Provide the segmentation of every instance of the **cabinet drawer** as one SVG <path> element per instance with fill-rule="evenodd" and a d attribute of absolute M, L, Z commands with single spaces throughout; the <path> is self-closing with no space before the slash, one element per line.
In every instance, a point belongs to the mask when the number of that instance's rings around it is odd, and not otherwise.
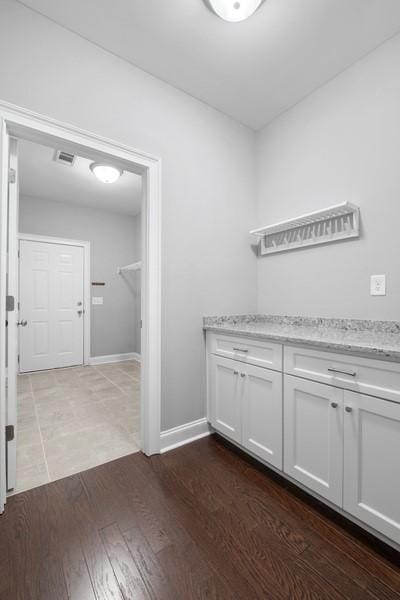
<path fill-rule="evenodd" d="M 280 344 L 266 342 L 253 339 L 226 335 L 222 335 L 212 332 L 207 332 L 207 348 L 210 353 L 266 368 L 272 369 L 278 371 L 282 371 L 282 345 Z"/>
<path fill-rule="evenodd" d="M 342 388 L 394 401 L 400 403 L 400 364 L 390 362 L 352 356 L 309 349 L 303 347 L 285 346 L 284 351 L 284 373 L 329 384 Z"/>

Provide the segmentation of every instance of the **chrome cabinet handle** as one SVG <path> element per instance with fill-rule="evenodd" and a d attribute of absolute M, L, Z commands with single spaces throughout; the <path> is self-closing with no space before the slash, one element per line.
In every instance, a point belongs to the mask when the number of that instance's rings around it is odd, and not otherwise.
<path fill-rule="evenodd" d="M 234 347 L 233 350 L 235 351 L 244 352 L 242 353 L 247 353 L 250 351 L 247 349 L 243 349 Z"/>
<path fill-rule="evenodd" d="M 336 402 L 331 402 L 331 406 L 332 408 L 336 408 L 338 407 L 338 403 Z"/>
<path fill-rule="evenodd" d="M 26 322 L 28 321 L 24 319 L 20 321 L 17 321 L 17 326 L 26 327 L 28 322 Z"/>
<path fill-rule="evenodd" d="M 330 372 L 335 373 L 347 375 L 353 377 L 354 377 L 358 374 L 357 373 L 353 371 L 352 372 L 348 371 L 345 371 L 333 368 L 328 368 L 327 370 Z"/>
<path fill-rule="evenodd" d="M 346 412 L 351 413 L 353 410 L 354 409 L 350 406 L 346 406 L 345 409 Z"/>

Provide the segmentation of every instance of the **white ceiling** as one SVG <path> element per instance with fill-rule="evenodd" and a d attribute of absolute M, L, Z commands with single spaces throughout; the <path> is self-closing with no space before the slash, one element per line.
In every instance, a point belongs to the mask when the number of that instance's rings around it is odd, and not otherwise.
<path fill-rule="evenodd" d="M 58 202 L 64 202 L 118 213 L 136 215 L 141 211 L 141 176 L 125 171 L 118 181 L 112 184 L 105 184 L 100 182 L 89 169 L 91 160 L 77 156 L 73 166 L 64 165 L 53 161 L 55 149 L 24 140 L 19 140 L 18 146 L 20 194 Z"/>
<path fill-rule="evenodd" d="M 217 17 L 205 7 L 203 0 L 96 0 L 70 0 L 64 3 L 52 0 L 22 0 L 24 4 L 154 75 L 200 99 L 253 128 L 258 129 L 400 30 L 400 0 L 266 0 L 257 13 L 246 21 L 239 23 L 228 23 Z"/>

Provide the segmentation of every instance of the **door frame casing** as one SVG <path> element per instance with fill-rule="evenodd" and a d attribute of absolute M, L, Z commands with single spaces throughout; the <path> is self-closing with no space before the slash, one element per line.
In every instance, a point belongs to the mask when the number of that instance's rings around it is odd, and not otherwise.
<path fill-rule="evenodd" d="M 14 138 L 9 138 L 9 167 L 13 172 L 13 178 L 9 180 L 8 191 L 7 244 L 8 255 L 7 260 L 8 275 L 7 280 L 7 295 L 14 297 L 14 310 L 7 311 L 7 351 L 6 424 L 13 428 L 14 435 L 6 442 L 7 480 L 7 489 L 13 489 L 16 484 L 17 444 L 16 435 L 17 413 L 17 384 L 18 362 L 18 313 L 17 306 L 19 281 L 18 258 L 19 189 L 18 176 L 18 140 Z"/>
<path fill-rule="evenodd" d="M 25 233 L 18 233 L 18 243 L 22 240 L 61 245 L 81 247 L 83 248 L 84 267 L 83 271 L 84 307 L 84 312 L 83 317 L 84 321 L 83 334 L 83 365 L 90 365 L 91 345 L 91 302 L 90 251 L 90 241 L 66 239 L 58 237 L 47 236 Z M 19 352 L 21 351 L 19 346 Z"/>
<path fill-rule="evenodd" d="M 7 336 L 6 333 L 6 319 L 7 315 L 6 306 L 7 282 L 7 250 L 8 211 L 9 159 L 9 137 L 4 120 L 0 119 L 0 200 L 1 198 L 0 207 L 0 319 L 3 325 L 0 329 L 0 356 L 1 361 L 0 376 L 0 491 L 0 512 L 4 509 L 4 505 L 6 501 L 6 479 L 7 459 L 5 429 L 6 425 L 6 345 Z M 1 355 L 4 350 L 4 356 Z"/>
<path fill-rule="evenodd" d="M 143 176 L 142 251 L 142 324 L 141 347 L 142 360 L 141 383 L 141 443 L 143 452 L 147 455 L 160 453 L 161 397 L 161 268 L 162 264 L 161 257 L 161 177 L 162 165 L 161 158 L 123 144 L 4 101 L 0 100 L 0 159 L 0 199 L 1 207 L 5 205 L 8 183 L 8 141 L 11 136 L 53 146 L 61 143 L 64 149 L 70 148 L 84 156 L 101 159 L 110 159 L 116 164 Z M 5 462 L 5 445 L 4 436 L 0 434 L 0 513 L 3 509 Z M 4 431 L 5 423 L 2 405 L 6 402 L 4 397 L 0 402 L 0 433 Z M 5 273 L 5 257 L 1 258 L 0 280 Z M 0 307 L 3 312 L 3 298 Z M 4 229 L 5 225 L 1 222 L 0 226 Z"/>

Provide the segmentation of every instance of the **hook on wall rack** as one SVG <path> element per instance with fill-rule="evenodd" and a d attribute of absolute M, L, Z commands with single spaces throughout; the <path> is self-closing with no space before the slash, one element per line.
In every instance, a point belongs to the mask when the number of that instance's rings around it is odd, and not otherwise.
<path fill-rule="evenodd" d="M 131 264 L 120 267 L 117 269 L 117 273 L 120 274 L 123 272 L 128 271 L 136 271 L 141 270 L 142 262 L 140 261 L 136 262 Z"/>

